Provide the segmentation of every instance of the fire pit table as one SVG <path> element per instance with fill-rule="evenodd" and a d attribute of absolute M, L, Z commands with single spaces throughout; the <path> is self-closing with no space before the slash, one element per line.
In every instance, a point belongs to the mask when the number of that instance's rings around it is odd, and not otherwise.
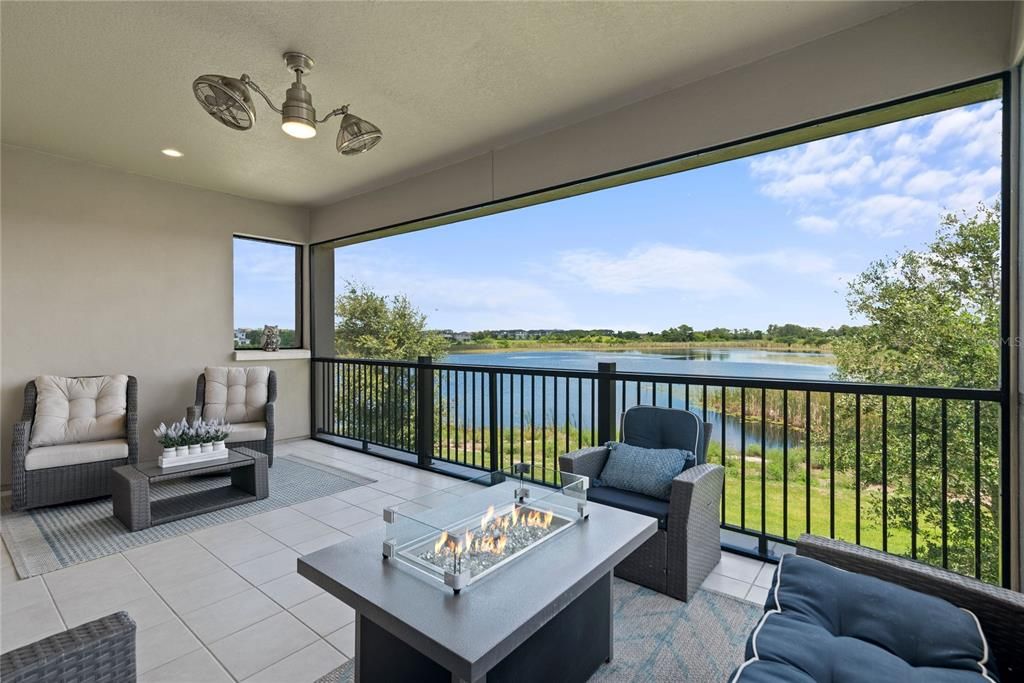
<path fill-rule="evenodd" d="M 657 532 L 655 519 L 585 501 L 587 478 L 564 479 L 559 490 L 521 481 L 522 470 L 509 476 L 495 473 L 384 511 L 386 532 L 362 535 L 298 559 L 299 573 L 356 610 L 356 681 L 468 681 L 585 682 L 612 654 L 612 568 Z"/>

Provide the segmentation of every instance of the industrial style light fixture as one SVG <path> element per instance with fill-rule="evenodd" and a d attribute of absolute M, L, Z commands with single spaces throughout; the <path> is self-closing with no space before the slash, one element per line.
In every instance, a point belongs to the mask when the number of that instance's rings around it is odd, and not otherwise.
<path fill-rule="evenodd" d="M 335 116 L 341 116 L 341 124 L 336 140 L 337 151 L 344 155 L 355 155 L 373 148 L 383 137 L 381 130 L 373 124 L 349 112 L 349 105 L 334 109 L 321 119 L 317 119 L 311 95 L 301 79 L 313 69 L 314 61 L 309 56 L 296 52 L 286 52 L 283 56 L 288 70 L 294 73 L 296 79 L 287 90 L 283 104 L 278 108 L 263 90 L 245 73 L 239 78 L 216 75 L 202 75 L 193 82 L 193 93 L 205 111 L 221 123 L 236 130 L 249 130 L 255 123 L 256 115 L 249 89 L 258 93 L 272 110 L 281 115 L 281 128 L 288 135 L 302 139 L 315 137 L 318 125 Z"/>

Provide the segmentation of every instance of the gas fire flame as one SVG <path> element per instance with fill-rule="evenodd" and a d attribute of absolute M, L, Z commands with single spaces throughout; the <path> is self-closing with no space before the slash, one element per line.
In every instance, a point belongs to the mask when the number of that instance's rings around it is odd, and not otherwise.
<path fill-rule="evenodd" d="M 490 506 L 481 518 L 479 534 L 468 529 L 460 536 L 454 536 L 447 531 L 442 531 L 435 542 L 434 549 L 435 554 L 447 554 L 459 558 L 464 554 L 478 554 L 487 553 L 497 555 L 503 555 L 508 542 L 507 532 L 514 527 L 521 526 L 548 529 L 553 521 L 553 511 L 525 510 L 516 505 L 507 514 L 497 515 L 494 506 Z"/>

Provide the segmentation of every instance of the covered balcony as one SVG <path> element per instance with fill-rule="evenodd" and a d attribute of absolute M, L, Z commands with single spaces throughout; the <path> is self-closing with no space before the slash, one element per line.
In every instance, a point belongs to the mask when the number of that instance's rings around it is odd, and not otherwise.
<path fill-rule="evenodd" d="M 0 676 L 9 681 L 707 681 L 1024 680 L 1020 428 L 1020 65 L 1024 57 L 1024 9 L 1019 2 L 433 3 L 2 2 L 2 187 L 0 239 L 2 342 Z M 805 300 L 849 305 L 850 323 L 792 325 Z M 447 311 L 426 290 L 458 303 Z M 779 324 L 736 322 L 743 314 Z M 593 296 L 569 297 L 583 282 Z"/>

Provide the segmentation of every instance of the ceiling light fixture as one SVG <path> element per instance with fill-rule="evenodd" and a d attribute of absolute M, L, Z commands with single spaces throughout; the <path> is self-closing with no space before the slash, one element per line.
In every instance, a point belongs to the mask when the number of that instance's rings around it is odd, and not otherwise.
<path fill-rule="evenodd" d="M 169 157 L 176 158 L 184 157 L 183 153 L 176 149 L 172 148 L 166 148 L 161 150 L 162 154 L 163 154 Z"/>
<path fill-rule="evenodd" d="M 277 107 L 266 93 L 245 73 L 239 78 L 216 75 L 203 75 L 193 81 L 193 92 L 197 100 L 207 113 L 221 123 L 236 130 L 250 130 L 255 123 L 256 115 L 250 89 L 258 93 L 272 110 L 281 115 L 281 129 L 294 138 L 306 139 L 316 137 L 317 126 L 336 116 L 341 116 L 341 124 L 336 140 L 336 151 L 347 156 L 362 153 L 374 147 L 383 137 L 381 130 L 373 124 L 349 112 L 349 105 L 334 109 L 321 119 L 317 119 L 311 95 L 301 79 L 313 69 L 314 61 L 309 56 L 296 52 L 286 52 L 283 56 L 288 70 L 294 73 L 295 80 L 287 91 L 281 107 Z"/>

